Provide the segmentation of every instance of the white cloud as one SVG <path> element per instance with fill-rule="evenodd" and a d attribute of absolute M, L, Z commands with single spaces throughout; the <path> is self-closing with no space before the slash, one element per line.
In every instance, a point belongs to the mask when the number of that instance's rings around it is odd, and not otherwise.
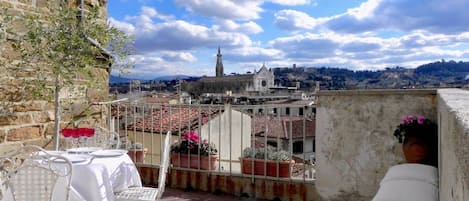
<path fill-rule="evenodd" d="M 175 21 L 155 24 L 150 29 L 141 31 L 136 33 L 136 45 L 141 52 L 148 52 L 160 50 L 189 50 L 206 47 L 212 48 L 222 44 L 222 45 L 231 47 L 248 46 L 252 43 L 249 37 L 243 34 L 238 33 L 222 32 L 211 29 L 204 26 L 191 24 L 184 21 L 179 20 Z"/>
<path fill-rule="evenodd" d="M 193 50 L 203 48 L 214 48 L 220 45 L 227 47 L 238 47 L 249 46 L 253 43 L 245 33 L 258 33 L 263 29 L 253 22 L 248 22 L 241 24 L 228 20 L 221 24 L 229 29 L 226 31 L 222 30 L 220 26 L 207 27 L 202 25 L 193 24 L 182 20 L 169 20 L 172 18 L 164 18 L 169 21 L 154 21 L 158 12 L 151 8 L 143 7 L 139 16 L 127 16 L 125 21 L 119 21 L 111 18 L 113 25 L 123 30 L 134 33 L 136 50 L 140 53 L 150 53 L 158 51 Z"/>
<path fill-rule="evenodd" d="M 315 19 L 311 17 L 307 14 L 303 12 L 292 10 L 282 10 L 274 14 L 275 18 L 275 23 L 279 28 L 287 30 L 308 29 L 313 29 L 317 24 L 319 20 Z"/>
<path fill-rule="evenodd" d="M 152 24 L 154 19 L 165 21 L 173 20 L 175 16 L 169 15 L 165 15 L 160 13 L 156 10 L 154 8 L 143 6 L 141 9 L 140 15 L 136 16 L 127 16 L 125 17 L 125 21 L 130 22 L 132 22 L 139 25 L 139 26 L 144 27 Z"/>
<path fill-rule="evenodd" d="M 276 60 L 282 58 L 284 58 L 284 55 L 282 51 L 275 49 L 271 48 L 249 47 L 244 47 L 242 48 L 238 48 L 227 51 L 224 54 L 224 58 L 226 61 L 241 62 L 256 62 L 271 61 Z"/>
<path fill-rule="evenodd" d="M 349 52 L 366 52 L 380 50 L 378 49 L 382 46 L 378 43 L 369 42 L 355 41 L 344 43 L 341 49 L 344 51 Z"/>
<path fill-rule="evenodd" d="M 401 66 L 412 67 L 444 58 L 458 60 L 464 59 L 467 51 L 448 49 L 444 48 L 451 47 L 457 44 L 467 44 L 469 34 L 463 34 L 450 36 L 429 34 L 424 34 L 418 32 L 396 38 L 388 38 L 386 39 L 373 36 L 363 36 L 348 34 L 323 33 L 317 34 L 307 33 L 278 38 L 268 42 L 274 49 L 282 51 L 285 56 L 277 60 L 301 61 L 303 64 L 320 65 L 335 67 L 345 67 L 353 69 L 373 69 L 396 66 L 397 65 Z M 411 42 L 418 40 L 416 44 Z"/>
<path fill-rule="evenodd" d="M 116 20 L 114 18 L 110 17 L 108 20 L 110 25 L 113 27 L 125 32 L 125 33 L 129 34 L 133 34 L 135 30 L 135 28 L 132 24 Z"/>
<path fill-rule="evenodd" d="M 285 53 L 287 58 L 296 58 L 294 59 L 303 58 L 314 59 L 334 56 L 338 53 L 336 51 L 340 46 L 340 44 L 330 38 L 326 38 L 323 36 L 315 34 L 302 34 L 294 36 L 278 38 L 270 42 L 273 48 L 281 49 Z"/>
<path fill-rule="evenodd" d="M 174 19 L 174 16 L 170 15 L 165 15 L 160 13 L 153 8 L 145 6 L 144 5 L 141 9 L 141 16 L 147 16 L 153 18 L 155 18 L 166 21 Z"/>
<path fill-rule="evenodd" d="M 145 79 L 152 79 L 158 76 L 169 75 L 201 75 L 201 73 L 206 73 L 207 69 L 201 68 L 200 69 L 196 68 L 191 68 L 190 66 L 186 65 L 182 62 L 171 62 L 164 59 L 156 55 L 132 55 L 129 59 L 135 63 L 135 67 L 131 69 L 129 74 L 123 75 L 126 77 L 137 77 Z M 118 72 L 113 71 L 113 74 L 118 74 Z"/>
<path fill-rule="evenodd" d="M 270 0 L 270 2 L 275 3 L 281 5 L 290 6 L 294 6 L 303 5 L 311 3 L 311 1 L 309 0 Z"/>
<path fill-rule="evenodd" d="M 247 23 L 238 24 L 232 20 L 219 20 L 219 21 L 218 25 L 213 26 L 213 29 L 216 30 L 224 32 L 236 32 L 250 34 L 256 34 L 264 31 L 263 30 L 259 25 L 252 21 L 246 22 Z"/>
<path fill-rule="evenodd" d="M 165 61 L 176 62 L 193 62 L 197 61 L 197 58 L 192 55 L 191 53 L 185 52 L 164 52 L 162 57 Z"/>
<path fill-rule="evenodd" d="M 222 19 L 243 20 L 250 20 L 260 18 L 259 13 L 263 11 L 261 7 L 262 1 L 258 0 L 201 0 L 174 0 L 178 5 L 186 8 L 190 12 L 207 16 L 214 17 Z"/>
<path fill-rule="evenodd" d="M 424 30 L 435 33 L 453 33 L 469 31 L 469 19 L 465 14 L 469 7 L 469 1 L 463 0 L 455 0 L 442 2 L 438 0 L 431 0 L 403 1 L 381 0 L 369 0 L 357 8 L 350 9 L 345 13 L 333 17 L 323 25 L 334 31 L 340 32 L 357 33 L 379 30 L 392 30 L 411 31 Z"/>
<path fill-rule="evenodd" d="M 469 33 L 465 33 L 457 35 L 430 34 L 426 34 L 421 32 L 414 32 L 402 37 L 400 40 L 400 44 L 402 48 L 411 48 L 434 47 L 455 46 L 462 43 L 469 43 Z"/>

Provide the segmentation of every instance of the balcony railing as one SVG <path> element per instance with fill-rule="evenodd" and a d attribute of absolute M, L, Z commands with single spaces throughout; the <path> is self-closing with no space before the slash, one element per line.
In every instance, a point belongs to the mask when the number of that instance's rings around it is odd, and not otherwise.
<path fill-rule="evenodd" d="M 136 143 L 140 143 L 145 148 L 146 156 L 143 161 L 134 156 L 135 162 L 140 166 L 159 166 L 163 146 L 163 136 L 167 131 L 171 131 L 173 142 L 180 141 L 185 133 L 194 132 L 209 143 L 213 143 L 218 152 L 218 161 L 214 168 L 207 168 L 202 165 L 176 167 L 179 164 L 190 164 L 190 159 L 179 155 L 172 159 L 173 169 L 202 172 L 213 174 L 232 175 L 255 178 L 260 177 L 275 180 L 294 180 L 300 182 L 309 182 L 314 180 L 315 165 L 314 150 L 315 119 L 313 107 L 306 105 L 281 104 L 269 105 L 189 105 L 150 104 L 135 102 L 123 101 L 119 102 L 111 102 L 105 105 L 110 113 L 108 117 L 109 129 L 118 132 L 124 149 L 134 148 Z M 262 161 L 274 158 L 279 155 L 290 158 L 286 172 L 281 173 L 284 169 L 281 162 L 276 162 L 272 165 Z M 243 152 L 256 153 L 259 160 L 249 160 L 243 170 L 242 164 Z M 202 153 L 188 153 L 198 161 L 202 161 Z M 276 154 L 271 151 L 282 151 L 282 154 Z M 270 150 L 262 154 L 261 150 Z"/>

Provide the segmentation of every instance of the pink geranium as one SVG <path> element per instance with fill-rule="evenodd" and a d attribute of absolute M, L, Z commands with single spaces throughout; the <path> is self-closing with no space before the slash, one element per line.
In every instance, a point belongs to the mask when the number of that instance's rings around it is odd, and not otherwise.
<path fill-rule="evenodd" d="M 171 146 L 171 150 L 173 153 L 177 153 L 188 154 L 186 153 L 195 154 L 208 155 L 217 153 L 217 149 L 216 149 L 214 144 L 213 143 L 209 143 L 206 139 L 201 140 L 203 139 L 194 131 L 190 131 L 186 132 L 181 136 L 182 140 L 178 142 L 176 142 Z"/>
<path fill-rule="evenodd" d="M 417 118 L 417 120 L 418 124 L 422 125 L 424 123 L 425 117 L 423 115 L 419 115 Z"/>
<path fill-rule="evenodd" d="M 426 118 L 422 115 L 407 115 L 402 118 L 401 123 L 397 127 L 394 132 L 394 136 L 398 137 L 399 142 L 403 142 L 404 137 L 409 134 L 413 135 L 417 135 L 421 133 L 425 134 L 428 130 L 432 130 L 437 128 L 437 125 L 430 120 Z"/>
<path fill-rule="evenodd" d="M 195 132 L 192 131 L 184 133 L 183 138 L 183 140 L 190 141 L 191 143 L 195 143 L 198 144 L 199 142 L 199 135 Z"/>

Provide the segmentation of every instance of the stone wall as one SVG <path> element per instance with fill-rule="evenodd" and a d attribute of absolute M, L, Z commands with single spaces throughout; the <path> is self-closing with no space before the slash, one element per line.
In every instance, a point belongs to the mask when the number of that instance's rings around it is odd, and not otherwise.
<path fill-rule="evenodd" d="M 438 91 L 438 122 L 440 126 L 440 159 L 439 163 L 440 181 L 440 187 L 439 200 L 450 201 L 460 201 L 469 200 L 469 91 L 454 89 L 442 89 Z"/>
<path fill-rule="evenodd" d="M 28 65 L 11 72 L 11 65 L 21 58 L 20 54 L 16 52 L 8 44 L 10 38 L 0 45 L 0 98 L 0 143 L 0 154 L 6 150 L 6 147 L 13 146 L 19 143 L 32 143 L 44 146 L 52 145 L 51 141 L 54 131 L 54 106 L 51 97 L 47 97 L 33 96 L 32 93 L 23 87 L 33 80 L 37 69 L 37 64 Z M 73 86 L 62 89 L 60 96 L 64 105 L 64 109 L 62 126 L 67 126 L 71 117 L 80 118 L 85 118 L 81 125 L 101 124 L 106 121 L 102 108 L 98 106 L 92 106 L 90 102 L 101 101 L 107 99 L 108 91 L 109 66 L 103 65 L 102 67 L 94 69 L 92 81 L 96 84 L 92 87 L 84 84 L 83 77 L 78 75 Z M 46 20 L 48 15 L 42 8 L 46 8 L 48 0 L 0 0 L 0 8 L 8 8 L 8 14 L 15 17 L 12 24 L 13 30 L 21 30 L 22 21 L 21 16 L 25 13 L 37 13 Z M 99 6 L 102 14 L 106 15 L 106 0 L 85 0 L 85 9 L 91 6 Z M 70 6 L 78 6 L 79 1 L 70 1 Z"/>
<path fill-rule="evenodd" d="M 324 91 L 319 93 L 319 99 L 317 104 L 316 141 L 316 187 L 320 196 L 326 201 L 352 200 L 356 201 L 363 200 L 370 200 L 378 190 L 380 181 L 389 167 L 404 161 L 401 145 L 397 141 L 393 135 L 393 131 L 400 122 L 403 116 L 409 114 L 421 114 L 433 120 L 437 120 L 437 99 L 435 90 L 367 90 L 365 91 Z"/>

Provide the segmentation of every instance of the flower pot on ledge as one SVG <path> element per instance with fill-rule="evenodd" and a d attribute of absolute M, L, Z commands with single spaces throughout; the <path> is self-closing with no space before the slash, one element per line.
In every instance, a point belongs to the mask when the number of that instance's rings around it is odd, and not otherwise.
<path fill-rule="evenodd" d="M 187 154 L 171 153 L 171 162 L 173 166 L 173 167 L 190 168 L 195 169 L 210 170 L 214 170 L 217 168 L 217 164 L 219 159 L 219 155 L 212 155 L 206 156 L 200 155 L 200 159 L 199 160 L 199 155 L 195 154 Z"/>
<path fill-rule="evenodd" d="M 291 168 L 294 161 L 277 161 L 260 159 L 244 158 L 240 158 L 242 169 L 242 173 L 245 174 L 250 174 L 252 175 L 254 170 L 254 175 L 277 177 L 277 168 L 278 170 L 278 177 L 287 178 L 291 177 Z M 278 167 L 277 165 L 278 162 Z"/>

